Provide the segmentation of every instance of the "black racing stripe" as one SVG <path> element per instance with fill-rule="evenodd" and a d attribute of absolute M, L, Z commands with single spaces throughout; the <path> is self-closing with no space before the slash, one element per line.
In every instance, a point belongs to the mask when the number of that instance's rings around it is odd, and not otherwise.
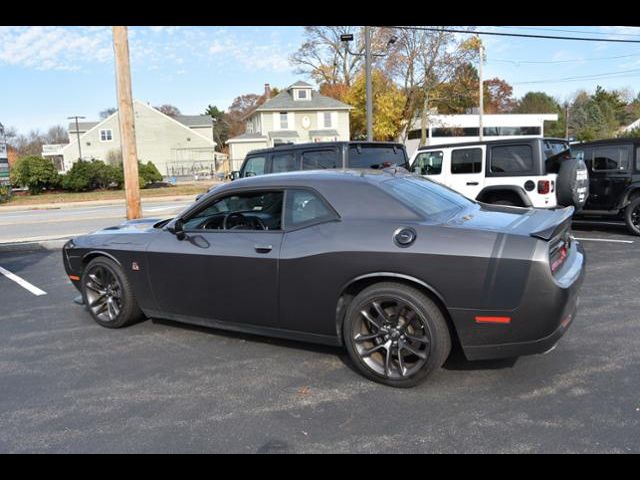
<path fill-rule="evenodd" d="M 484 300 L 484 307 L 487 308 L 491 301 L 491 293 L 494 289 L 500 261 L 502 257 L 506 243 L 507 237 L 506 233 L 499 233 L 496 238 L 491 254 L 482 290 L 482 297 Z"/>

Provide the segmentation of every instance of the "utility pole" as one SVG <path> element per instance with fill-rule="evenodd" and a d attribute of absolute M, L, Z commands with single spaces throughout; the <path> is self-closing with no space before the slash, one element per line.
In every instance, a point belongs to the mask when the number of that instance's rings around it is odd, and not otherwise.
<path fill-rule="evenodd" d="M 565 137 L 568 141 L 569 139 L 569 123 L 570 117 L 569 104 L 567 101 L 565 104 Z"/>
<path fill-rule="evenodd" d="M 76 133 L 78 146 L 79 155 L 78 159 L 81 160 L 82 158 L 81 144 L 80 139 L 79 124 L 78 119 L 85 119 L 85 117 L 83 116 L 72 116 L 66 118 L 70 120 L 75 120 Z"/>
<path fill-rule="evenodd" d="M 478 68 L 479 76 L 479 140 L 483 142 L 483 116 L 484 104 L 483 73 L 483 63 L 484 47 L 480 39 L 479 54 L 479 70 Z"/>
<path fill-rule="evenodd" d="M 372 86 L 372 57 L 384 57 L 387 53 L 373 53 L 371 50 L 371 27 L 365 25 L 364 29 L 365 43 L 365 51 L 364 55 L 365 59 L 366 100 L 367 140 L 373 141 L 373 109 Z M 346 44 L 354 40 L 353 34 L 342 34 L 339 39 Z M 388 48 L 398 40 L 395 36 L 391 36 L 388 41 L 386 46 Z M 345 50 L 349 54 L 355 56 L 363 56 L 363 54 L 351 52 L 347 46 Z"/>
<path fill-rule="evenodd" d="M 373 141 L 373 116 L 372 93 L 372 67 L 371 44 L 371 34 L 369 25 L 364 27 L 365 43 L 365 65 L 366 87 L 366 106 L 367 128 L 367 141 Z"/>
<path fill-rule="evenodd" d="M 129 220 L 142 218 L 139 187 L 138 166 L 135 132 L 135 128 L 129 58 L 128 33 L 126 26 L 112 26 L 115 57 L 116 78 L 118 102 L 118 112 L 124 173 L 127 216 Z"/>

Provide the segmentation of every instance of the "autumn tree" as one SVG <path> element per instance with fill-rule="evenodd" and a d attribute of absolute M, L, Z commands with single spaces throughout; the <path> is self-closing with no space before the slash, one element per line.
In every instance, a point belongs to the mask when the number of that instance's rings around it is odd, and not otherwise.
<path fill-rule="evenodd" d="M 176 107 L 172 105 L 168 104 L 162 104 L 164 105 L 153 107 L 157 110 L 166 115 L 171 117 L 175 117 L 179 115 L 181 115 L 181 111 Z"/>
<path fill-rule="evenodd" d="M 484 112 L 489 114 L 504 113 L 509 113 L 515 108 L 516 102 L 513 96 L 513 87 L 504 80 L 496 77 L 483 82 Z"/>
<path fill-rule="evenodd" d="M 400 132 L 403 109 L 406 99 L 403 93 L 393 81 L 380 70 L 374 70 L 372 75 L 373 105 L 373 134 L 374 140 L 395 140 Z M 366 81 L 365 76 L 362 72 L 357 77 L 345 96 L 345 101 L 354 107 L 350 117 L 352 138 L 366 138 Z"/>
<path fill-rule="evenodd" d="M 434 99 L 433 104 L 437 109 L 438 113 L 447 114 L 461 114 L 465 113 L 470 109 L 478 106 L 479 75 L 476 67 L 469 63 L 465 63 L 457 67 L 450 81 L 439 85 L 434 91 Z"/>
<path fill-rule="evenodd" d="M 543 92 L 527 92 L 524 96 L 517 101 L 513 109 L 513 113 L 528 114 L 558 114 L 559 118 L 558 122 L 544 121 L 544 132 L 546 136 L 557 137 L 565 137 L 566 129 L 565 109 L 560 104 L 558 100 L 551 96 Z"/>

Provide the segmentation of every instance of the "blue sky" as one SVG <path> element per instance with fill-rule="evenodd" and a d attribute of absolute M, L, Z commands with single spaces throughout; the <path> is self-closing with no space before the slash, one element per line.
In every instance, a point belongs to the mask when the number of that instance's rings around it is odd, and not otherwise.
<path fill-rule="evenodd" d="M 129 27 L 134 98 L 156 105 L 167 103 L 175 105 L 185 114 L 200 114 L 210 103 L 226 109 L 235 97 L 247 93 L 261 93 L 265 82 L 282 88 L 304 77 L 295 73 L 287 58 L 303 41 L 303 27 Z M 96 120 L 100 111 L 116 104 L 111 27 L 0 27 L 0 121 L 6 126 L 15 126 L 22 134 L 32 129 L 45 129 L 54 124 L 67 125 L 67 116 L 82 115 Z M 581 88 L 592 90 L 599 84 L 607 88 L 630 88 L 636 95 L 640 78 L 640 44 L 623 44 L 524 39 L 487 36 L 483 38 L 487 49 L 486 78 L 501 77 L 513 85 L 515 95 L 520 96 L 530 90 L 541 90 L 564 100 Z M 540 34 L 567 34 L 556 30 L 580 31 L 592 36 L 640 40 L 640 30 L 627 27 L 478 27 L 483 30 Z M 593 76 L 603 74 L 600 78 L 580 78 L 574 81 L 563 80 L 575 77 Z"/>

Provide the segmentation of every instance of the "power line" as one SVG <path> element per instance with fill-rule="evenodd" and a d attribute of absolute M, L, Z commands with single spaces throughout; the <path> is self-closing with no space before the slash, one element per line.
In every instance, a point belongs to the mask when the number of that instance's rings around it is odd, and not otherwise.
<path fill-rule="evenodd" d="M 589 34 L 593 34 L 593 31 L 571 30 L 564 29 L 544 28 L 529 27 L 511 26 L 493 26 L 497 28 L 514 29 L 524 30 L 543 31 L 548 31 L 566 33 Z M 620 33 L 609 32 L 611 33 L 605 33 L 608 35 L 620 36 L 631 37 L 640 37 L 640 34 Z"/>
<path fill-rule="evenodd" d="M 636 57 L 640 56 L 640 54 L 632 54 L 628 55 L 625 55 L 609 57 L 601 57 L 589 58 L 566 60 L 544 61 L 524 61 L 520 60 L 498 59 L 492 59 L 491 62 L 501 62 L 517 64 L 551 64 L 574 63 L 589 62 L 591 61 L 608 60 L 620 59 L 625 58 Z"/>
<path fill-rule="evenodd" d="M 640 75 L 640 68 L 629 70 L 596 74 L 549 79 L 520 82 L 515 82 L 514 85 L 518 85 L 542 83 L 559 83 L 582 80 L 594 80 L 610 78 L 616 78 L 635 77 Z M 627 75 L 632 74 L 634 75 Z"/>
<path fill-rule="evenodd" d="M 525 38 L 563 40 L 584 41 L 595 42 L 618 43 L 640 43 L 640 40 L 616 39 L 599 38 L 591 37 L 577 37 L 557 36 L 545 35 L 523 34 L 513 33 L 493 32 L 473 30 L 471 31 L 445 28 L 417 27 L 398 26 L 387 26 L 387 28 L 394 28 L 402 30 L 413 30 L 426 31 L 480 35 L 486 35 Z"/>

